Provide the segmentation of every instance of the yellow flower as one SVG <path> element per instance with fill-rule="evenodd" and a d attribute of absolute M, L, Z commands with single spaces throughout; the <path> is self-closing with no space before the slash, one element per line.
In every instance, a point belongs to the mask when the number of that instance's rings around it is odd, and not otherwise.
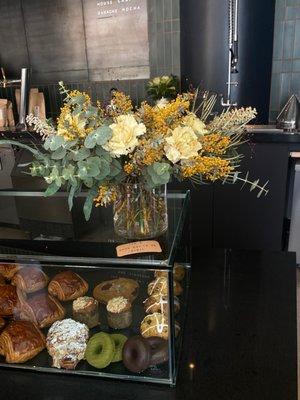
<path fill-rule="evenodd" d="M 104 149 L 111 153 L 114 156 L 118 157 L 122 155 L 126 155 L 132 152 L 138 144 L 138 137 L 146 133 L 146 128 L 144 124 L 137 122 L 133 115 L 121 115 L 116 118 L 116 123 L 111 124 L 110 127 L 112 130 L 112 137 L 104 147 Z"/>
<path fill-rule="evenodd" d="M 156 102 L 156 107 L 159 109 L 165 108 L 169 103 L 169 102 L 166 98 L 162 97 L 161 99 Z"/>
<path fill-rule="evenodd" d="M 159 85 L 161 82 L 161 78 L 159 77 L 155 77 L 152 81 L 153 84 L 155 85 Z"/>
<path fill-rule="evenodd" d="M 197 174 L 201 174 L 206 180 L 214 182 L 219 179 L 223 179 L 228 176 L 228 175 L 234 168 L 230 165 L 230 161 L 219 157 L 212 157 L 200 156 L 195 159 L 191 165 L 187 165 L 182 167 L 182 174 L 183 178 L 188 178 L 193 176 Z"/>
<path fill-rule="evenodd" d="M 191 113 L 190 113 L 184 117 L 182 121 L 182 124 L 187 126 L 193 129 L 194 133 L 198 135 L 204 135 L 208 133 L 209 132 L 206 128 L 206 127 L 205 123 L 198 118 L 195 114 Z"/>
<path fill-rule="evenodd" d="M 166 156 L 171 162 L 176 163 L 181 160 L 188 160 L 193 158 L 197 156 L 199 151 L 202 147 L 199 141 L 192 128 L 188 127 L 179 126 L 172 131 L 172 136 L 165 138 L 166 144 L 164 148 Z"/>

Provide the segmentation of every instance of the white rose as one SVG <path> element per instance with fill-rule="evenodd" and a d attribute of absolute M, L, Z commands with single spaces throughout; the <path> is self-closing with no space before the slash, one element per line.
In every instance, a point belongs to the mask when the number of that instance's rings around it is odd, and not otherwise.
<path fill-rule="evenodd" d="M 138 137 L 146 133 L 146 128 L 144 124 L 137 122 L 133 115 L 121 115 L 116 118 L 116 122 L 110 125 L 110 127 L 112 130 L 112 136 L 110 140 L 102 147 L 109 152 L 114 156 L 118 157 L 122 155 L 126 155 L 132 152 L 138 144 Z"/>
<path fill-rule="evenodd" d="M 166 156 L 171 162 L 176 163 L 181 160 L 188 160 L 193 158 L 197 156 L 199 151 L 202 147 L 201 143 L 199 143 L 198 139 L 192 128 L 185 126 L 179 126 L 172 131 L 172 136 L 166 138 L 166 143 L 164 147 L 165 152 Z"/>
<path fill-rule="evenodd" d="M 158 77 L 157 77 L 153 79 L 152 82 L 154 85 L 159 85 L 161 83 L 161 79 Z"/>
<path fill-rule="evenodd" d="M 194 133 L 195 133 L 198 135 L 204 135 L 208 133 L 208 131 L 204 122 L 199 119 L 195 114 L 191 113 L 186 116 L 183 119 L 182 123 L 187 126 L 193 129 Z"/>

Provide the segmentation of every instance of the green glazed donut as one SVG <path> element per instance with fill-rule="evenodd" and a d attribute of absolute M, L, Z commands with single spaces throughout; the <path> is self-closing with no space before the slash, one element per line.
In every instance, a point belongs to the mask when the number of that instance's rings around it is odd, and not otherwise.
<path fill-rule="evenodd" d="M 115 346 L 115 351 L 114 356 L 112 360 L 112 362 L 117 362 L 122 361 L 122 355 L 123 347 L 126 341 L 127 341 L 127 337 L 125 335 L 121 334 L 111 334 L 110 336 L 114 342 Z"/>
<path fill-rule="evenodd" d="M 102 369 L 106 367 L 111 363 L 115 353 L 115 342 L 108 333 L 101 332 L 92 336 L 88 342 L 85 354 L 85 358 L 89 364 L 98 369 Z"/>

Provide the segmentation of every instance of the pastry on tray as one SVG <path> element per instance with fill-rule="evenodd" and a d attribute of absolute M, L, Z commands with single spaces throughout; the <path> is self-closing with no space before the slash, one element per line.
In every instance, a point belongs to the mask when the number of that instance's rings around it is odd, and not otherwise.
<path fill-rule="evenodd" d="M 176 262 L 174 264 L 173 270 L 173 274 L 174 280 L 178 281 L 182 281 L 184 279 L 185 275 L 185 268 L 183 265 Z M 155 278 L 160 277 L 167 277 L 168 273 L 167 271 L 157 270 L 154 274 Z"/>
<path fill-rule="evenodd" d="M 12 278 L 11 283 L 19 288 L 26 293 L 33 293 L 42 289 L 46 287 L 48 283 L 49 279 L 45 273 L 37 266 L 25 266 L 19 270 Z"/>
<path fill-rule="evenodd" d="M 158 277 L 148 285 L 148 292 L 149 296 L 155 295 L 157 294 L 168 295 L 168 279 L 164 277 Z M 179 282 L 178 282 L 174 280 L 173 283 L 174 290 L 174 294 L 175 296 L 179 296 L 182 292 L 182 287 Z"/>
<path fill-rule="evenodd" d="M 0 317 L 0 331 L 3 329 L 6 324 L 6 322 L 4 318 Z"/>
<path fill-rule="evenodd" d="M 6 284 L 6 281 L 3 275 L 1 273 L 0 275 L 0 285 Z"/>
<path fill-rule="evenodd" d="M 136 299 L 139 290 L 139 286 L 138 282 L 132 279 L 124 278 L 119 278 L 111 280 L 102 282 L 95 287 L 93 292 L 93 296 L 100 302 L 104 304 L 107 304 L 109 300 L 113 299 L 113 298 L 122 296 L 129 300 L 131 304 Z"/>
<path fill-rule="evenodd" d="M 44 336 L 37 326 L 37 325 L 27 321 L 11 321 L 8 325 L 2 332 L 0 335 L 0 354 L 5 357 L 7 363 L 23 363 L 33 358 L 45 348 L 45 340 Z"/>
<path fill-rule="evenodd" d="M 79 362 L 84 358 L 85 353 L 89 336 L 89 328 L 84 324 L 77 322 L 72 319 L 64 319 L 64 320 L 55 322 L 48 331 L 46 342 L 48 351 L 53 360 L 53 367 L 66 369 L 70 370 L 74 370 Z"/>
<path fill-rule="evenodd" d="M 132 307 L 130 302 L 127 298 L 120 296 L 121 297 L 116 297 L 108 301 L 107 306 L 107 318 L 109 327 L 116 329 L 123 329 L 127 328 L 131 325 L 132 321 Z"/>
<path fill-rule="evenodd" d="M 21 267 L 21 265 L 20 264 L 6 263 L 0 263 L 0 274 L 6 279 L 10 280 Z"/>
<path fill-rule="evenodd" d="M 20 289 L 15 286 L 8 284 L 4 285 L 0 285 L 0 316 L 5 317 L 10 317 L 15 316 L 18 312 L 21 302 L 25 299 L 25 295 Z"/>
<path fill-rule="evenodd" d="M 169 299 L 168 301 L 168 296 L 160 294 L 156 294 L 149 297 L 143 302 L 144 304 L 144 309 L 146 314 L 152 314 L 157 312 L 159 313 L 163 313 L 167 314 L 169 310 L 168 309 Z M 175 295 L 174 300 L 174 313 L 176 314 L 179 312 L 180 308 L 180 304 L 179 300 Z"/>
<path fill-rule="evenodd" d="M 51 326 L 55 322 L 64 318 L 65 314 L 65 310 L 64 309 L 58 300 L 50 296 L 49 296 L 47 292 L 43 292 L 35 294 L 25 301 L 22 301 L 20 307 L 18 315 L 19 319 L 33 322 L 41 328 L 45 328 Z"/>
<path fill-rule="evenodd" d="M 91 297 L 85 296 L 77 299 L 73 301 L 73 319 L 79 322 L 86 324 L 90 328 L 94 328 L 100 324 L 99 315 L 99 304 L 97 300 Z"/>
<path fill-rule="evenodd" d="M 169 336 L 169 328 L 168 319 L 165 314 L 157 313 L 153 313 L 145 317 L 141 323 L 140 328 L 140 332 L 142 336 L 146 338 L 155 337 L 160 337 L 167 340 Z M 179 332 L 180 328 L 179 324 L 175 320 L 175 336 L 177 336 Z"/>
<path fill-rule="evenodd" d="M 74 300 L 85 295 L 88 291 L 88 283 L 81 277 L 76 273 L 70 270 L 68 270 L 60 273 L 55 276 L 50 282 L 48 288 L 49 293 L 53 296 L 57 298 L 61 301 L 67 301 Z"/>

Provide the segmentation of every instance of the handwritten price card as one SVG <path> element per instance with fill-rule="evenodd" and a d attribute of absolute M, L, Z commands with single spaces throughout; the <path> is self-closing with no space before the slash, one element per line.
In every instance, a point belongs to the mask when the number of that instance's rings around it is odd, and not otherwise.
<path fill-rule="evenodd" d="M 151 240 L 147 241 L 144 241 L 134 242 L 117 246 L 116 248 L 117 254 L 118 257 L 122 257 L 135 254 L 144 253 L 161 253 L 162 251 L 160 244 L 156 241 Z"/>

